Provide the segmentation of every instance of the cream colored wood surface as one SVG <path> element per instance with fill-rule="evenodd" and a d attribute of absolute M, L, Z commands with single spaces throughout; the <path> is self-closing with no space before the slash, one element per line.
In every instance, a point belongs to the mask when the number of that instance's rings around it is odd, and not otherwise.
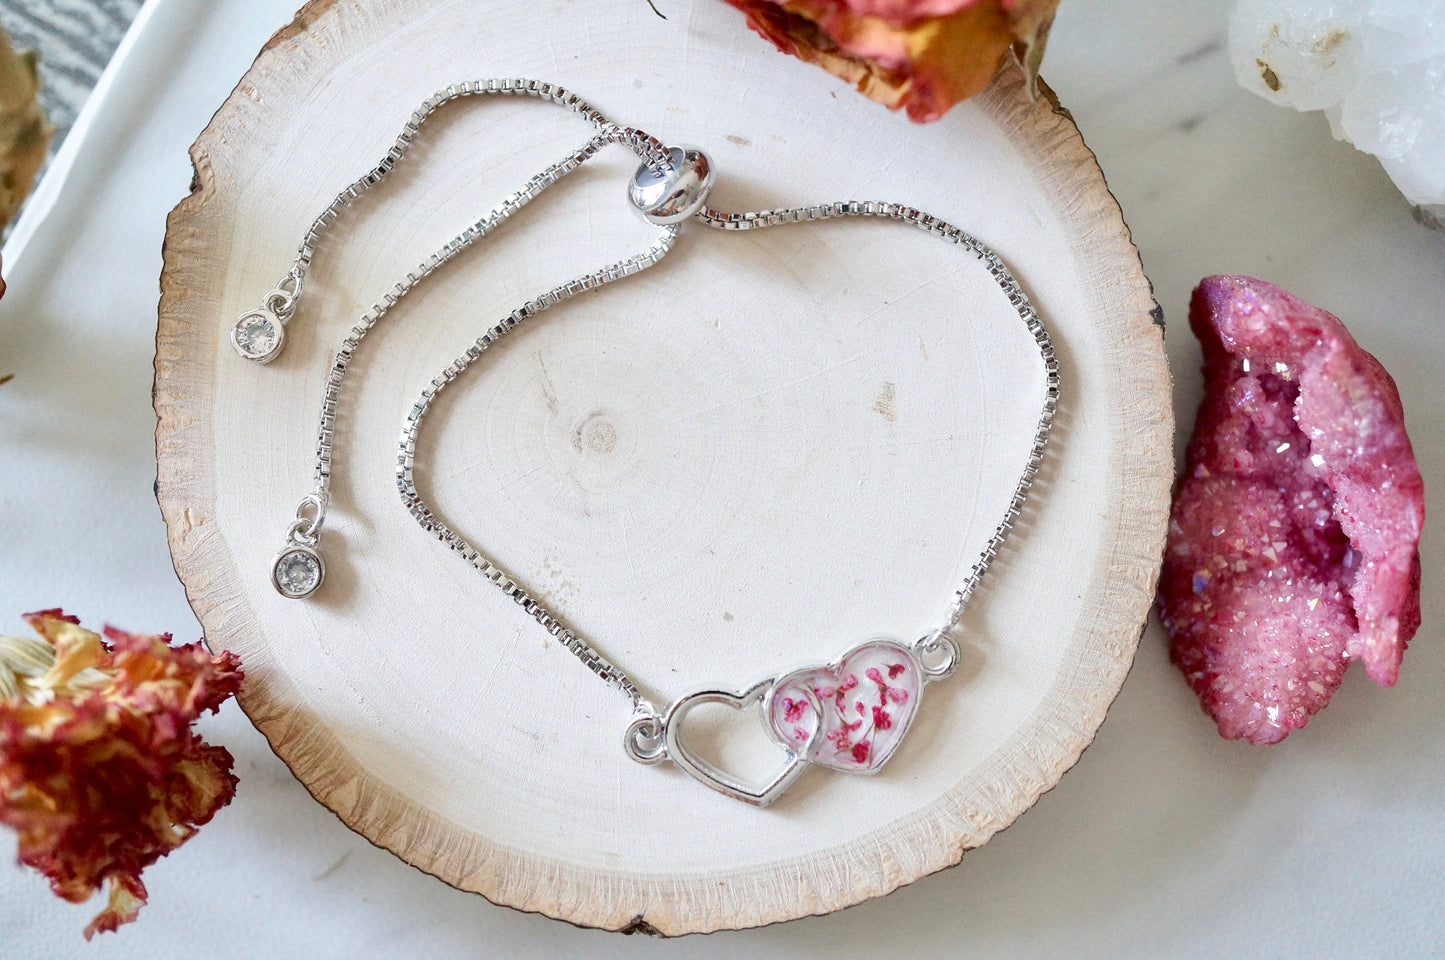
<path fill-rule="evenodd" d="M 678 933 L 755 925 L 838 909 L 950 865 L 1027 809 L 1088 745 L 1130 664 L 1154 586 L 1172 470 L 1168 373 L 1147 283 L 1113 198 L 1068 116 L 1049 102 L 1029 103 L 1014 72 L 934 126 L 914 126 L 763 44 L 723 3 L 670 4 L 663 22 L 641 2 L 339 0 L 311 5 L 267 47 L 193 148 L 197 186 L 169 219 L 157 351 L 159 495 L 177 568 L 212 645 L 238 651 L 248 670 L 244 708 L 311 792 L 360 833 L 441 879 L 508 905 L 590 925 Z M 1034 499 L 968 612 L 964 669 L 929 691 L 907 740 L 879 777 L 808 772 L 774 808 L 759 811 L 711 793 L 673 768 L 637 766 L 619 748 L 630 708 L 477 573 L 419 529 L 395 495 L 393 452 L 404 415 L 427 380 L 520 301 L 640 247 L 649 230 L 625 208 L 626 155 L 608 152 L 407 296 L 358 350 L 343 396 L 323 591 L 313 602 L 284 601 L 271 590 L 266 568 L 309 481 L 323 379 L 332 353 L 357 316 L 418 261 L 589 131 L 580 119 L 540 102 L 469 100 L 438 113 L 388 182 L 353 207 L 323 240 L 283 357 L 263 369 L 237 359 L 225 338 L 232 319 L 280 278 L 308 222 L 340 187 L 376 162 L 418 101 L 448 82 L 520 75 L 565 84 L 620 122 L 709 150 L 721 171 L 713 204 L 727 210 L 851 198 L 905 201 L 967 228 L 1004 255 L 1054 331 L 1066 379 L 1057 427 Z M 674 254 L 653 270 L 552 310 L 503 341 L 436 405 L 418 456 L 422 488 L 439 511 L 663 702 L 700 684 L 732 685 L 833 655 L 871 634 L 913 638 L 934 625 L 1003 511 L 1024 456 L 1042 395 L 1042 369 L 1031 339 L 980 266 L 951 245 L 897 224 L 845 221 L 737 235 L 687 226 Z"/>

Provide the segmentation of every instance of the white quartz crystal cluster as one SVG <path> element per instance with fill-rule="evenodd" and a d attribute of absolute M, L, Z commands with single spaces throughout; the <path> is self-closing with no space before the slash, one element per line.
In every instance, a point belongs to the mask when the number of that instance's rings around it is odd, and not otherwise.
<path fill-rule="evenodd" d="M 1335 135 L 1378 157 L 1395 184 L 1426 218 L 1445 221 L 1445 0 L 1236 0 L 1230 27 L 1230 51 L 1240 85 L 1276 103 L 1303 111 L 1324 110 Z"/>

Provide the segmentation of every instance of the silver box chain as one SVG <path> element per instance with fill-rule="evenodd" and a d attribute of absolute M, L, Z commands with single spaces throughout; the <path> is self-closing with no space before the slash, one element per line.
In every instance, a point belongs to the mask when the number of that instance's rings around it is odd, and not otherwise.
<path fill-rule="evenodd" d="M 286 550 L 276 559 L 272 578 L 286 596 L 307 596 L 319 586 L 322 568 L 317 547 L 329 499 L 338 404 L 349 364 L 369 331 L 414 287 L 609 144 L 627 146 L 642 162 L 632 186 L 632 198 L 661 230 L 644 251 L 557 286 L 517 308 L 489 329 L 428 383 L 404 420 L 396 466 L 396 484 L 403 503 L 424 530 L 440 539 L 510 597 L 597 676 L 623 692 L 633 703 L 635 718 L 628 735 L 628 753 L 647 763 L 664 757 L 662 717 L 627 674 L 576 633 L 504 569 L 455 531 L 428 506 L 416 487 L 415 452 L 423 421 L 437 395 L 483 356 L 502 336 L 553 305 L 641 271 L 659 262 L 676 243 L 682 221 L 695 220 L 720 230 L 747 230 L 846 217 L 872 217 L 906 223 L 965 249 L 981 262 L 1036 341 L 1045 371 L 1045 396 L 1028 455 L 1005 512 L 974 564 L 954 592 L 945 623 L 913 646 L 930 680 L 946 676 L 958 654 L 954 632 L 970 599 L 1018 520 L 1037 474 L 1057 408 L 1060 390 L 1059 362 L 1046 327 L 1007 266 L 992 249 L 963 230 L 912 206 L 876 201 L 848 201 L 739 213 L 721 212 L 704 204 L 712 175 L 706 155 L 691 148 L 668 147 L 640 130 L 615 125 L 587 102 L 557 85 L 524 79 L 491 79 L 451 85 L 418 106 L 380 163 L 342 190 L 311 224 L 287 275 L 262 301 L 262 310 L 284 324 L 293 317 L 319 239 L 352 201 L 381 182 L 405 154 L 428 117 L 449 101 L 476 95 L 530 96 L 564 107 L 589 121 L 598 131 L 581 147 L 536 175 L 409 272 L 358 320 L 337 350 L 326 379 L 311 493 L 303 498 L 287 533 L 288 549 L 315 557 L 315 574 L 303 592 L 288 592 L 277 578 Z M 744 792 L 739 798 L 764 803 L 772 800 Z"/>

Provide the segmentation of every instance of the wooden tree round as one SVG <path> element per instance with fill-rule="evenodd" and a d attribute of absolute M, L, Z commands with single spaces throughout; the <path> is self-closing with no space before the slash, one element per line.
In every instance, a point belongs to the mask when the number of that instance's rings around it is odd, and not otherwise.
<path fill-rule="evenodd" d="M 663 21 L 640 2 L 339 0 L 310 4 L 270 42 L 193 147 L 195 186 L 168 221 L 157 346 L 158 492 L 177 569 L 212 647 L 237 651 L 248 671 L 242 706 L 298 778 L 348 825 L 420 869 L 496 902 L 582 924 L 672 934 L 752 926 L 843 908 L 950 865 L 1020 815 L 1072 765 L 1092 738 L 1129 667 L 1154 589 L 1172 472 L 1169 380 L 1151 294 L 1117 206 L 1067 113 L 1050 97 L 1032 103 L 1014 70 L 936 125 L 915 126 L 764 44 L 723 3 L 667 4 Z M 887 770 L 871 778 L 809 770 L 774 807 L 759 810 L 709 791 L 671 766 L 637 765 L 620 746 L 631 708 L 490 583 L 416 524 L 397 496 L 394 459 L 402 422 L 424 386 L 473 340 L 529 297 L 641 248 L 651 229 L 629 210 L 624 187 L 637 161 L 621 148 L 605 152 L 406 295 L 358 349 L 340 403 L 323 588 L 307 602 L 278 597 L 268 567 L 310 478 L 324 382 L 334 350 L 359 316 L 429 253 L 591 132 L 577 116 L 540 102 L 478 97 L 439 110 L 389 179 L 347 209 L 322 240 L 282 357 L 264 368 L 236 357 L 230 325 L 283 275 L 308 224 L 338 190 L 378 161 L 418 102 L 449 83 L 494 76 L 539 78 L 573 89 L 619 122 L 707 149 L 720 172 L 713 205 L 736 210 L 853 198 L 905 202 L 966 228 L 1004 256 L 1053 332 L 1062 362 L 1063 399 L 1042 472 L 1021 521 L 965 614 L 961 669 L 929 694 Z M 1027 452 L 1044 386 L 1036 345 L 985 270 L 960 248 L 901 224 L 847 219 L 741 234 L 686 225 L 673 253 L 654 269 L 555 307 L 506 337 L 437 401 L 416 454 L 419 485 L 436 510 L 663 702 L 700 685 L 734 686 L 834 655 L 868 636 L 917 637 L 934 627 L 1004 511 Z M 704 746 L 743 766 L 770 761 L 752 718 L 704 716 Z"/>

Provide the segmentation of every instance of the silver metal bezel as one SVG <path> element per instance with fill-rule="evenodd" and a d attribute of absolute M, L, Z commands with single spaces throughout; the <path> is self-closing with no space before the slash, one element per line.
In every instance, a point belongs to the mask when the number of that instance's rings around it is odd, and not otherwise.
<path fill-rule="evenodd" d="M 909 661 L 919 676 L 919 688 L 916 700 L 906 722 L 895 737 L 892 746 L 876 765 L 868 769 L 857 769 L 839 766 L 815 759 L 822 737 L 816 734 L 809 742 L 804 758 L 815 765 L 832 772 L 863 776 L 872 776 L 878 774 L 902 745 L 921 707 L 923 691 L 931 679 L 925 666 L 911 647 L 894 637 L 881 635 L 858 642 L 824 665 L 806 665 L 776 676 L 762 703 L 762 720 L 771 737 L 777 742 L 783 743 L 770 721 L 775 693 L 795 675 L 816 670 L 838 670 L 849 657 L 865 647 L 884 644 L 894 648 Z M 802 692 L 811 700 L 821 719 L 823 711 L 810 691 L 805 688 Z"/>
<path fill-rule="evenodd" d="M 276 358 L 281 352 L 285 337 L 285 325 L 275 313 L 264 308 L 248 311 L 240 315 L 232 325 L 229 334 L 231 344 L 238 355 L 249 361 L 264 365 Z M 253 354 L 242 347 L 238 338 L 240 327 L 252 317 L 262 317 L 272 325 L 276 332 L 276 340 L 270 350 L 263 354 Z"/>
<path fill-rule="evenodd" d="M 271 565 L 271 581 L 276 592 L 287 599 L 304 599 L 315 594 L 325 580 L 325 565 L 323 557 L 316 549 L 307 545 L 293 542 L 274 555 Z M 283 559 L 294 553 L 302 553 L 314 559 L 318 566 L 318 577 L 315 585 L 305 593 L 293 593 L 283 589 L 279 577 L 279 569 Z"/>
<path fill-rule="evenodd" d="M 712 688 L 694 691 L 673 701 L 663 718 L 663 732 L 667 759 L 701 783 L 731 798 L 760 807 L 766 807 L 775 801 L 808 766 L 808 761 L 794 750 L 783 745 L 786 760 L 770 779 L 762 784 L 749 784 L 691 753 L 681 741 L 681 728 L 685 717 L 693 707 L 707 703 L 721 704 L 741 711 L 752 707 L 769 694 L 777 678 L 772 677 L 759 681 L 742 691 Z"/>
<path fill-rule="evenodd" d="M 642 762 L 668 759 L 699 782 L 729 797 L 760 807 L 770 806 L 810 764 L 838 773 L 871 776 L 881 771 L 903 743 L 922 705 L 922 692 L 933 677 L 910 645 L 890 636 L 875 636 L 854 644 L 825 665 L 808 665 L 758 681 L 741 691 L 722 688 L 703 688 L 681 696 L 671 703 L 662 718 L 663 749 Z M 909 662 L 919 677 L 918 693 L 907 718 L 888 751 L 876 765 L 868 769 L 851 769 L 816 760 L 820 734 L 811 739 L 806 750 L 801 752 L 780 737 L 770 721 L 773 696 L 795 674 L 820 670 L 836 671 L 856 652 L 871 646 L 887 646 Z M 706 703 L 720 704 L 742 711 L 758 705 L 762 725 L 770 740 L 784 752 L 785 760 L 771 778 L 763 783 L 749 783 L 690 752 L 681 739 L 681 729 L 688 712 L 694 707 Z M 820 719 L 824 716 L 823 706 L 808 687 L 802 686 L 799 690 L 807 697 Z"/>

